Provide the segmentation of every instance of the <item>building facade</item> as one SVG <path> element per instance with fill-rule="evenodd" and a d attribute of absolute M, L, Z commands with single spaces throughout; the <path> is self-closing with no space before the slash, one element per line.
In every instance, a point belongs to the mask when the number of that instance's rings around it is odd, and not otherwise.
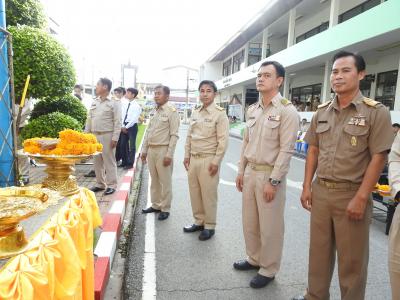
<path fill-rule="evenodd" d="M 230 115 L 243 119 L 248 106 L 259 99 L 255 84 L 256 75 L 261 62 L 268 60 L 277 60 L 286 67 L 286 77 L 281 92 L 297 106 L 300 111 L 313 111 L 318 104 L 329 100 L 332 96 L 330 85 L 331 58 L 334 53 L 342 49 L 358 52 L 363 55 L 367 63 L 366 76 L 361 83 L 361 89 L 364 95 L 382 102 L 392 111 L 400 111 L 400 78 L 399 74 L 400 56 L 400 0 L 271 0 L 263 10 L 248 23 L 200 67 L 200 78 L 213 80 L 217 83 L 220 93 L 218 101 L 220 105 L 226 107 Z"/>

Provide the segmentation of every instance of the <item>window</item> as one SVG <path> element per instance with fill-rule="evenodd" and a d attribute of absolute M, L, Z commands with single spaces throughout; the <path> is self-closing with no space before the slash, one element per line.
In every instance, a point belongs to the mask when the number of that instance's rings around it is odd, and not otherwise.
<path fill-rule="evenodd" d="M 225 77 L 230 75 L 231 74 L 231 70 L 232 60 L 230 57 L 230 59 L 224 62 L 223 65 L 223 76 Z"/>
<path fill-rule="evenodd" d="M 292 103 L 296 106 L 299 111 L 307 111 L 316 110 L 316 107 L 320 104 L 321 100 L 320 101 L 321 95 L 321 90 L 322 84 L 314 84 L 316 85 L 311 85 L 300 87 L 292 88 L 291 93 L 291 99 Z M 311 104 L 307 104 L 307 102 L 310 103 Z"/>
<path fill-rule="evenodd" d="M 248 60 L 248 64 L 249 66 L 254 64 L 261 60 L 262 50 L 262 44 L 260 43 L 249 43 L 249 49 Z"/>
<path fill-rule="evenodd" d="M 328 29 L 329 25 L 329 22 L 325 22 L 318 26 L 305 33 L 301 35 L 296 38 L 296 43 L 298 43 L 315 35 Z"/>
<path fill-rule="evenodd" d="M 394 102 L 396 90 L 396 86 L 398 73 L 397 69 L 393 71 L 386 72 L 382 73 L 379 73 L 377 77 L 376 93 L 375 97 L 377 101 L 381 102 L 392 110 L 394 109 Z"/>
<path fill-rule="evenodd" d="M 368 0 L 353 8 L 339 15 L 339 19 L 338 22 L 341 23 L 350 19 L 374 7 L 380 4 L 381 4 L 381 0 Z"/>
<path fill-rule="evenodd" d="M 373 74 L 368 74 L 370 75 L 366 75 L 363 80 L 360 81 L 360 90 L 363 95 L 367 97 L 370 97 L 371 88 L 371 84 L 375 79 L 375 75 Z"/>
<path fill-rule="evenodd" d="M 242 67 L 243 62 L 244 64 L 244 49 L 243 49 L 233 57 L 233 66 L 232 73 L 239 72 Z"/>

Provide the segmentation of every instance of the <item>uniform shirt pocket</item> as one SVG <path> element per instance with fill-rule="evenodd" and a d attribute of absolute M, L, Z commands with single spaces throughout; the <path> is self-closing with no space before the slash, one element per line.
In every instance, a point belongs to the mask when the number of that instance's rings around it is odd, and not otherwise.
<path fill-rule="evenodd" d="M 279 134 L 279 130 L 281 122 L 280 121 L 266 120 L 264 124 L 264 132 L 265 132 L 264 136 L 268 139 L 274 139 L 278 138 Z"/>
<path fill-rule="evenodd" d="M 319 147 L 323 146 L 325 145 L 329 147 L 330 142 L 332 142 L 332 139 L 329 139 L 328 136 L 330 131 L 330 127 L 329 123 L 318 123 L 316 127 L 315 132 L 318 138 Z"/>
<path fill-rule="evenodd" d="M 348 150 L 352 151 L 361 152 L 365 150 L 368 146 L 369 128 L 369 126 L 346 125 L 344 128 L 344 145 Z"/>
<path fill-rule="evenodd" d="M 204 122 L 204 124 L 203 128 L 205 136 L 209 137 L 214 135 L 215 131 L 216 133 L 215 126 L 215 122 Z"/>
<path fill-rule="evenodd" d="M 256 119 L 249 119 L 246 121 L 246 125 L 248 132 L 249 137 L 251 137 L 251 136 L 253 133 L 255 127 L 256 121 Z"/>

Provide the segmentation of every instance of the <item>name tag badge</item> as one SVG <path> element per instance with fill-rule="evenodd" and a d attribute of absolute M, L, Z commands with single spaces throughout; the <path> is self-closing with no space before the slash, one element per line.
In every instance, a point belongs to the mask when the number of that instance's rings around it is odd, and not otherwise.
<path fill-rule="evenodd" d="M 268 120 L 271 121 L 280 121 L 280 116 L 278 115 L 270 115 L 269 117 L 268 115 Z"/>
<path fill-rule="evenodd" d="M 212 119 L 205 118 L 204 121 L 204 122 L 208 123 L 212 122 Z"/>

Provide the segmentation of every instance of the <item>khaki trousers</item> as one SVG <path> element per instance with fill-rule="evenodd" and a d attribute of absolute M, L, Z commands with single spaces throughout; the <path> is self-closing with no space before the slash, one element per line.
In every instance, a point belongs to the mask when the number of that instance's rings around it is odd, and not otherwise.
<path fill-rule="evenodd" d="M 312 205 L 310 227 L 310 240 L 308 286 L 307 300 L 325 300 L 330 298 L 329 290 L 335 264 L 335 253 L 337 249 L 339 280 L 342 300 L 364 300 L 367 275 L 369 248 L 369 227 L 371 222 L 372 212 L 372 203 L 371 198 L 368 202 L 363 220 L 359 221 L 351 221 L 346 214 L 346 209 L 349 202 L 357 192 L 358 186 L 354 186 L 340 189 L 332 189 L 322 185 L 314 181 L 312 187 Z"/>
<path fill-rule="evenodd" d="M 113 132 L 101 134 L 95 134 L 97 139 L 103 146 L 102 154 L 95 156 L 94 162 L 94 166 L 96 177 L 96 187 L 103 188 L 117 188 L 117 168 L 115 156 L 115 148 L 111 148 L 111 144 Z"/>
<path fill-rule="evenodd" d="M 392 222 L 390 230 L 389 239 L 389 255 L 388 253 L 389 261 L 389 270 L 390 278 L 392 293 L 392 300 L 400 300 L 400 206 L 398 205 L 395 212 Z"/>
<path fill-rule="evenodd" d="M 163 161 L 168 149 L 168 146 L 160 146 L 156 147 L 149 147 L 148 152 L 147 158 L 149 171 L 151 176 L 151 184 L 150 189 L 152 206 L 154 209 L 158 209 L 164 212 L 169 212 L 170 210 L 172 198 L 172 179 L 173 163 L 166 167 L 163 165 Z"/>
<path fill-rule="evenodd" d="M 268 203 L 264 200 L 263 193 L 264 185 L 268 182 L 271 171 L 256 171 L 247 166 L 244 175 L 243 191 L 242 212 L 243 230 L 248 258 L 247 259 L 249 263 L 260 267 L 259 274 L 269 277 L 275 276 L 279 270 L 282 256 L 284 233 L 284 213 L 286 193 L 286 179 L 282 179 L 279 185 L 274 199 Z"/>
<path fill-rule="evenodd" d="M 213 156 L 199 158 L 192 156 L 190 159 L 190 163 L 188 173 L 188 181 L 193 215 L 196 225 L 203 225 L 207 229 L 215 229 L 216 224 L 217 204 L 218 196 L 219 170 L 213 177 L 209 175 L 208 168 L 213 159 Z"/>

